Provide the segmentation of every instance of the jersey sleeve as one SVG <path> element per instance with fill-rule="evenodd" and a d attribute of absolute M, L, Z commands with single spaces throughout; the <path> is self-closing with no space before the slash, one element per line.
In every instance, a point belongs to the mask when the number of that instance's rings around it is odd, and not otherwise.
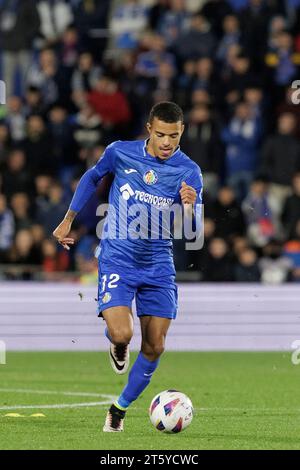
<path fill-rule="evenodd" d="M 95 191 L 99 182 L 106 174 L 110 173 L 115 174 L 115 159 L 116 161 L 115 142 L 107 147 L 103 154 L 95 165 L 84 173 L 79 182 L 74 194 L 70 205 L 70 209 L 76 212 L 80 212 Z"/>
<path fill-rule="evenodd" d="M 116 156 L 116 146 L 117 142 L 115 142 L 106 147 L 106 148 L 103 154 L 99 159 L 95 166 L 91 169 L 94 169 L 97 174 L 99 178 L 99 180 L 104 176 L 109 173 L 115 174 Z"/>
<path fill-rule="evenodd" d="M 196 191 L 197 195 L 195 204 L 202 204 L 203 183 L 203 180 L 201 171 L 199 167 L 197 166 L 193 171 L 186 179 L 185 181 L 187 185 L 192 186 Z"/>

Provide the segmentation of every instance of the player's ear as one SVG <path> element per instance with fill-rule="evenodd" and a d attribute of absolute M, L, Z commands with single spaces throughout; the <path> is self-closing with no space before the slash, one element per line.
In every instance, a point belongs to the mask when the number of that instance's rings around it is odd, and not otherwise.
<path fill-rule="evenodd" d="M 185 125 L 183 124 L 182 123 L 181 134 L 182 135 L 185 129 Z"/>
<path fill-rule="evenodd" d="M 147 122 L 146 127 L 148 131 L 149 135 L 151 132 L 151 123 L 149 122 Z"/>

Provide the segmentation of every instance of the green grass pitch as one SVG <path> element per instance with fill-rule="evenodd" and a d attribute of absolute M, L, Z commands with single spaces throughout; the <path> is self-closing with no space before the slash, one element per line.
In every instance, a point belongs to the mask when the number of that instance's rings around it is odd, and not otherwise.
<path fill-rule="evenodd" d="M 86 406 L 91 402 L 95 403 L 111 400 L 105 395 L 118 395 L 126 382 L 127 376 L 118 376 L 111 370 L 106 353 L 7 353 L 7 365 L 0 365 L 0 449 L 82 449 L 115 450 L 130 449 L 156 450 L 247 449 L 299 449 L 300 423 L 300 405 L 299 400 L 300 366 L 292 365 L 290 353 L 176 353 L 166 352 L 150 385 L 132 406 L 127 414 L 124 433 L 106 434 L 101 431 L 108 405 Z M 190 396 L 197 411 L 190 427 L 182 433 L 174 435 L 162 434 L 151 426 L 148 416 L 148 407 L 154 395 L 168 388 L 178 389 Z M 6 417 L 6 413 L 18 413 L 22 417 Z M 31 417 L 37 413 L 42 413 L 46 417 Z M 132 354 L 131 361 L 136 357 Z"/>

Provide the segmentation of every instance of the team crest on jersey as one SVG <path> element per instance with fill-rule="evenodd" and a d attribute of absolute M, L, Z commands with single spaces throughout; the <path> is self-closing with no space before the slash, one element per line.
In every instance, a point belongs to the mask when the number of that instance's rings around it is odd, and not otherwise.
<path fill-rule="evenodd" d="M 158 177 L 154 170 L 148 170 L 144 173 L 143 178 L 144 182 L 148 185 L 152 185 L 156 183 L 158 179 Z"/>
<path fill-rule="evenodd" d="M 102 302 L 105 304 L 109 302 L 110 301 L 112 297 L 111 293 L 107 292 L 106 292 L 102 298 Z"/>

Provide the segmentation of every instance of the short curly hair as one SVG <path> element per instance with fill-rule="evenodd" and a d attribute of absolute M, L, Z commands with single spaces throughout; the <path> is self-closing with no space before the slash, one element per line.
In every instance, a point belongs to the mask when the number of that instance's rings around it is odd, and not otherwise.
<path fill-rule="evenodd" d="M 183 112 L 181 108 L 174 102 L 164 101 L 165 102 L 160 102 L 153 106 L 150 112 L 148 121 L 151 125 L 155 117 L 156 118 L 166 123 L 175 123 L 179 121 L 183 123 L 184 119 Z"/>

